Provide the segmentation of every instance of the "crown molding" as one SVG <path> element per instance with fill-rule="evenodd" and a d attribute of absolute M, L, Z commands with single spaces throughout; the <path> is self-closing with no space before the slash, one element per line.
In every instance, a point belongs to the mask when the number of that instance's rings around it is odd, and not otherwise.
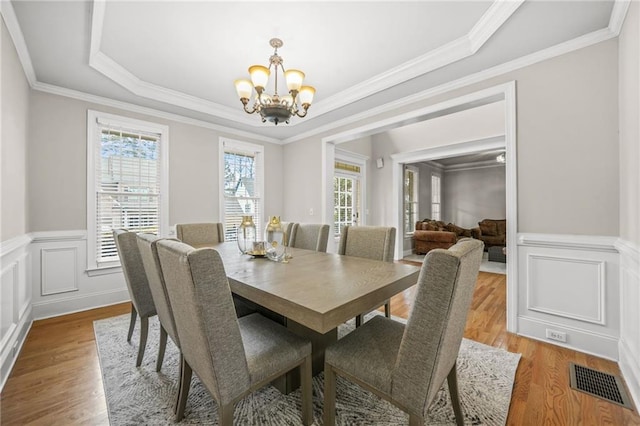
<path fill-rule="evenodd" d="M 630 5 L 632 0 L 616 0 L 614 3 L 609 23 L 608 29 L 617 37 L 620 33 Z"/>
<path fill-rule="evenodd" d="M 500 167 L 504 168 L 506 164 L 500 163 L 495 160 L 484 160 L 486 161 L 481 161 L 443 166 L 443 171 L 446 173 L 451 172 L 455 172 L 480 169 L 493 168 Z"/>
<path fill-rule="evenodd" d="M 379 106 L 370 110 L 344 118 L 285 139 L 279 139 L 239 130 L 176 114 L 90 94 L 37 81 L 36 76 L 24 38 L 10 1 L 0 0 L 0 10 L 12 38 L 27 79 L 34 90 L 40 91 L 157 117 L 271 143 L 284 144 L 292 143 L 397 109 L 412 103 L 423 101 L 432 97 L 519 69 L 549 59 L 617 37 L 620 32 L 631 0 L 615 0 L 608 27 L 531 54 L 426 90 Z M 496 26 L 509 12 L 506 5 L 498 6 L 506 2 L 496 1 L 479 21 L 485 20 L 485 27 Z M 491 31 L 478 24 L 471 30 L 474 40 L 481 40 Z M 98 29 L 102 23 L 92 23 L 91 52 L 97 52 L 100 40 L 97 33 L 94 38 L 93 30 L 94 26 Z M 104 8 L 105 0 L 94 0 L 94 14 L 96 8 Z M 523 1 L 514 2 L 512 14 Z M 248 121 L 249 125 L 255 126 L 255 121 Z M 161 102 L 173 103 L 165 99 Z M 472 40 L 469 45 L 475 46 Z"/>
<path fill-rule="evenodd" d="M 315 116 L 319 116 L 416 77 L 473 55 L 504 23 L 525 0 L 507 1 L 493 1 L 493 3 L 469 32 L 461 37 L 350 88 L 314 104 L 313 112 Z M 136 95 L 220 117 L 254 127 L 260 127 L 264 124 L 245 115 L 242 111 L 144 81 L 137 77 L 100 50 L 106 5 L 105 0 L 94 0 L 92 18 L 89 66 Z M 295 122 L 288 125 L 292 127 L 300 123 Z"/>
<path fill-rule="evenodd" d="M 421 102 L 433 97 L 471 85 L 550 59 L 614 38 L 618 35 L 608 28 L 605 28 L 568 41 L 490 68 L 440 85 L 379 106 L 358 114 L 353 115 L 326 125 L 317 127 L 311 130 L 283 140 L 284 144 L 292 143 L 326 132 L 364 120 L 404 107 L 413 103 Z"/>
<path fill-rule="evenodd" d="M 468 35 L 473 53 L 476 53 L 488 40 L 511 16 L 526 0 L 517 0 L 515 1 L 495 1 L 471 30 Z"/>
<path fill-rule="evenodd" d="M 32 86 L 37 82 L 37 78 L 35 72 L 25 40 L 11 2 L 7 0 L 0 0 L 0 13 L 2 16 L 12 39 L 29 85 Z"/>
<path fill-rule="evenodd" d="M 213 130 L 223 133 L 280 145 L 284 143 L 279 139 L 273 138 L 250 132 L 240 130 L 172 113 L 166 112 L 151 108 L 112 99 L 44 83 L 38 82 L 32 86 L 34 90 L 88 102 L 99 105 L 116 108 L 127 111 L 134 112 L 150 116 L 196 126 Z"/>

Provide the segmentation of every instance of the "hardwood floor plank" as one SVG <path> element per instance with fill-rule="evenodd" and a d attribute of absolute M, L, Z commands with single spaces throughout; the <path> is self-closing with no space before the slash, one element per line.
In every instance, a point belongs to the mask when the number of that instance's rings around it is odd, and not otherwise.
<path fill-rule="evenodd" d="M 129 303 L 112 306 L 35 322 L 1 396 L 0 421 L 2 425 L 108 425 L 106 406 L 93 329 L 93 321 L 131 312 Z M 507 425 L 640 425 L 640 418 L 636 412 L 571 389 L 569 383 L 569 363 L 574 362 L 612 374 L 621 375 L 616 363 L 546 343 L 518 336 L 506 331 L 506 280 L 504 275 L 480 272 L 466 326 L 465 337 L 496 347 L 522 354 L 515 380 Z M 415 293 L 415 286 L 391 298 L 392 314 L 404 318 L 409 316 Z"/>

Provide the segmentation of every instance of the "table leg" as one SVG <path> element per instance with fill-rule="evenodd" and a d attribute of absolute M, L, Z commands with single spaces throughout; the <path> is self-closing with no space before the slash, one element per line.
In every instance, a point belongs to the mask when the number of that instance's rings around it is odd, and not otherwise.
<path fill-rule="evenodd" d="M 337 329 L 334 329 L 324 334 L 319 333 L 289 319 L 285 319 L 285 326 L 294 333 L 311 341 L 312 345 L 312 374 L 315 376 L 324 370 L 324 354 L 326 347 L 337 340 Z M 285 375 L 275 380 L 272 384 L 283 394 L 287 394 L 297 389 L 300 385 L 299 369 L 296 368 Z"/>

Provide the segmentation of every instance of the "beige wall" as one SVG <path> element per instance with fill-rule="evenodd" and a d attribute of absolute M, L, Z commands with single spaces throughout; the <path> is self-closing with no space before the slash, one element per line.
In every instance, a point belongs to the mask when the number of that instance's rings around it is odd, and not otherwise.
<path fill-rule="evenodd" d="M 26 193 L 26 166 L 27 126 L 29 106 L 29 86 L 11 38 L 3 20 L 0 19 L 1 58 L 0 63 L 1 131 L 0 138 L 1 152 L 0 189 L 1 193 L 0 200 L 0 242 L 22 235 L 27 232 L 26 218 L 27 214 Z"/>
<path fill-rule="evenodd" d="M 639 23 L 640 5 L 632 1 L 619 40 L 619 113 L 620 139 L 620 238 L 640 245 L 640 129 L 640 27 Z"/>
<path fill-rule="evenodd" d="M 517 85 L 518 212 L 519 232 L 618 236 L 619 227 L 618 130 L 618 109 L 617 40 L 611 40 L 551 59 L 460 89 L 400 108 L 393 112 L 380 115 L 348 126 L 353 128 L 500 84 L 515 80 Z M 285 172 L 285 206 L 295 202 L 297 191 L 289 191 L 289 182 L 294 179 L 305 182 L 306 191 L 316 195 L 311 202 L 319 205 L 321 201 L 321 178 L 319 158 L 307 157 L 304 162 L 294 162 Z M 320 152 L 321 138 L 331 136 L 327 133 L 285 146 L 285 157 L 293 158 L 292 153 L 301 151 L 301 145 L 308 151 Z M 384 183 L 389 181 L 390 176 L 373 181 L 374 191 L 384 191 Z M 372 212 L 387 208 L 385 202 L 371 204 Z M 392 216 L 384 213 L 379 224 L 388 224 Z M 335 134 L 347 130 L 346 126 L 330 133 Z"/>
<path fill-rule="evenodd" d="M 30 134 L 28 164 L 29 176 L 29 231 L 77 230 L 86 229 L 86 140 L 87 110 L 91 109 L 149 121 L 169 126 L 169 206 L 169 221 L 171 225 L 182 222 L 219 220 L 219 198 L 218 152 L 219 138 L 223 136 L 233 139 L 265 145 L 265 215 L 282 212 L 282 146 L 257 142 L 209 129 L 102 106 L 60 96 L 34 91 L 31 97 Z"/>

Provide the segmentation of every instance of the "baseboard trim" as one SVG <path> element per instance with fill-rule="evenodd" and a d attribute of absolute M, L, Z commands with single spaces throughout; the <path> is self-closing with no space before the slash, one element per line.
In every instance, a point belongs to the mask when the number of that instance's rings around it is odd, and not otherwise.
<path fill-rule="evenodd" d="M 33 316 L 34 320 L 38 320 L 70 314 L 130 301 L 130 297 L 127 289 L 120 289 L 118 290 L 111 290 L 72 297 L 58 298 L 54 300 L 48 300 L 44 302 L 33 303 Z"/>
<path fill-rule="evenodd" d="M 518 335 L 547 343 L 552 344 L 614 361 L 619 361 L 619 338 L 578 329 L 561 324 L 520 316 L 518 319 Z M 546 328 L 567 333 L 568 342 L 560 342 L 546 338 Z"/>
<path fill-rule="evenodd" d="M 626 383 L 627 389 L 631 395 L 637 410 L 640 406 L 640 364 L 638 364 L 638 359 L 634 357 L 631 350 L 623 339 L 620 340 L 619 349 L 620 357 L 619 366 Z"/>
<path fill-rule="evenodd" d="M 29 332 L 33 323 L 32 312 L 32 308 L 30 304 L 19 322 L 15 332 L 7 345 L 3 349 L 1 356 L 2 361 L 0 365 L 0 392 L 1 394 L 6 383 L 23 347 Z"/>

